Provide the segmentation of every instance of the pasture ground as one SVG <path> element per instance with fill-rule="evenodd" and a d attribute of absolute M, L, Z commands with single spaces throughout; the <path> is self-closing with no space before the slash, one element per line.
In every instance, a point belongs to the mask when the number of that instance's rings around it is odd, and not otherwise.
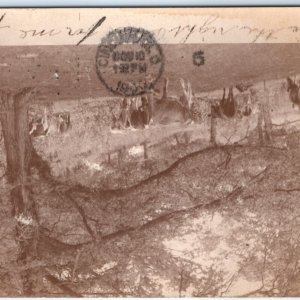
<path fill-rule="evenodd" d="M 31 182 L 43 236 L 39 241 L 37 265 L 32 266 L 32 272 L 36 277 L 35 293 L 40 296 L 62 296 L 60 291 L 46 285 L 41 275 L 44 268 L 78 293 L 87 296 L 159 297 L 206 296 L 300 296 L 300 286 L 299 194 L 300 156 L 299 111 L 292 110 L 286 94 L 281 91 L 281 81 L 267 82 L 270 92 L 270 102 L 274 103 L 272 114 L 274 141 L 271 145 L 259 146 L 256 129 L 257 115 L 235 121 L 218 121 L 218 148 L 209 144 L 209 124 L 205 122 L 181 128 L 177 125 L 164 127 L 154 127 L 141 131 L 126 131 L 122 133 L 113 133 L 109 130 L 110 108 L 118 99 L 91 99 L 61 103 L 54 110 L 71 110 L 72 130 L 64 135 L 51 135 L 33 140 L 38 153 L 50 164 L 52 174 L 55 180 L 50 182 L 33 173 Z M 1 177 L 1 222 L 0 233 L 2 240 L 0 265 L 2 270 L 11 270 L 17 256 L 13 230 L 14 221 L 10 216 L 9 189 L 5 177 Z M 11 281 L 3 271 L 0 286 L 1 296 L 18 296 L 18 275 Z M 115 155 L 109 165 L 106 153 L 113 153 L 124 146 L 128 149 L 120 166 Z M 184 131 L 190 131 L 191 143 L 177 145 L 173 136 Z M 149 143 L 149 158 L 145 160 L 138 147 L 146 139 Z M 4 158 L 2 154 L 2 174 L 5 170 Z M 35 105 L 32 110 L 40 111 Z"/>

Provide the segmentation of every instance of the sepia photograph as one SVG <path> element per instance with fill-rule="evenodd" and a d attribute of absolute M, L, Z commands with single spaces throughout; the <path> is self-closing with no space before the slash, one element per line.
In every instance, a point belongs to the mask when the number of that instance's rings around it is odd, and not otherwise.
<path fill-rule="evenodd" d="M 300 289 L 300 8 L 223 8 L 114 8 L 0 9 L 0 297 L 276 297 L 300 297 Z"/>

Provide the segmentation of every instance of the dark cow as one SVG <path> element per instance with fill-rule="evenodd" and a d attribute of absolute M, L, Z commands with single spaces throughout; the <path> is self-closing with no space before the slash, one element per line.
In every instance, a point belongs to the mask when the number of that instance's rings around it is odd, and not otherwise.
<path fill-rule="evenodd" d="M 154 125 L 155 124 L 161 124 L 165 125 L 169 124 L 178 123 L 184 124 L 192 121 L 192 117 L 191 110 L 193 106 L 193 101 L 195 97 L 190 83 L 189 81 L 185 82 L 181 77 L 180 81 L 183 91 L 183 92 L 179 99 L 174 100 L 174 99 L 168 96 L 167 89 L 168 83 L 168 79 L 165 79 L 164 84 L 163 90 L 162 97 L 158 99 L 153 96 L 154 95 L 149 95 L 150 101 L 150 109 Z"/>
<path fill-rule="evenodd" d="M 226 98 L 226 90 L 224 87 L 223 92 L 223 96 L 220 102 L 212 105 L 212 116 L 215 118 L 231 118 L 235 116 L 237 111 L 237 104 L 234 98 L 233 93 L 233 86 L 229 88 L 228 96 Z"/>
<path fill-rule="evenodd" d="M 140 100 L 139 97 L 128 99 L 130 98 L 123 98 L 121 105 L 121 111 L 119 116 L 113 115 L 111 129 L 124 129 L 126 128 L 131 127 L 138 129 L 142 129 L 146 127 L 145 126 L 149 124 L 151 117 L 149 102 L 147 96 L 142 96 Z"/>
<path fill-rule="evenodd" d="M 246 84 L 240 83 L 235 86 L 238 91 L 242 93 L 246 91 L 251 87 L 254 85 L 252 84 Z"/>
<path fill-rule="evenodd" d="M 248 116 L 252 113 L 252 109 L 250 103 L 248 102 L 239 106 L 234 96 L 233 91 L 233 87 L 230 87 L 229 90 L 227 97 L 226 96 L 226 90 L 224 87 L 223 92 L 223 96 L 220 102 L 212 105 L 212 116 L 216 118 L 232 118 L 237 117 L 241 118 L 244 116 Z M 240 88 L 243 92 L 248 89 Z"/>
<path fill-rule="evenodd" d="M 131 123 L 134 128 L 144 128 L 149 124 L 150 120 L 150 107 L 148 99 L 146 96 L 142 96 L 141 99 L 141 104 L 138 108 L 138 109 L 133 111 L 131 114 Z"/>
<path fill-rule="evenodd" d="M 300 106 L 299 88 L 298 85 L 289 77 L 287 77 L 287 90 L 289 94 L 289 97 L 292 103 L 293 108 L 294 108 L 296 104 L 299 108 Z"/>
<path fill-rule="evenodd" d="M 185 83 L 184 79 L 180 79 L 183 90 L 183 94 L 178 101 L 168 97 L 167 89 L 168 83 L 167 77 L 164 81 L 164 85 L 161 98 L 155 97 L 155 93 L 152 89 L 148 94 L 142 96 L 140 101 L 138 97 L 131 99 L 130 105 L 126 102 L 123 101 L 121 105 L 121 112 L 119 116 L 113 115 L 112 124 L 111 129 L 124 129 L 127 127 L 131 127 L 142 129 L 151 124 L 161 124 L 165 125 L 175 123 L 182 123 L 182 124 L 193 121 L 191 111 L 193 107 L 193 98 L 195 97 L 192 91 L 191 85 L 189 82 Z"/>
<path fill-rule="evenodd" d="M 63 113 L 58 113 L 54 115 L 58 120 L 58 129 L 60 133 L 64 133 L 70 129 L 71 127 L 70 112 L 61 112 Z"/>
<path fill-rule="evenodd" d="M 29 134 L 34 137 L 43 136 L 47 135 L 49 128 L 49 127 L 42 118 L 38 118 L 34 120 L 32 120 L 29 124 Z"/>

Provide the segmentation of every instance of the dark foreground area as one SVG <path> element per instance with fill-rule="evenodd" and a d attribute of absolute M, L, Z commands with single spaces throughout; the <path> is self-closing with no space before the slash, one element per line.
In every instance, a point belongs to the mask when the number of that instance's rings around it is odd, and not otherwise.
<path fill-rule="evenodd" d="M 111 190 L 100 190 L 62 184 L 53 179 L 42 178 L 37 174 L 32 177 L 33 196 L 38 214 L 40 227 L 35 249 L 35 260 L 21 267 L 30 271 L 34 296 L 121 296 L 125 297 L 180 296 L 300 296 L 299 217 L 300 136 L 295 125 L 274 129 L 275 144 L 261 147 L 255 143 L 255 134 L 242 144 L 206 148 L 188 153 L 164 170 L 130 187 Z M 2 177 L 1 242 L 1 296 L 19 296 L 21 280 L 16 258 L 18 254 L 14 233 L 14 220 L 10 216 L 11 205 L 5 181 Z M 22 222 L 26 224 L 31 222 L 24 216 Z"/>

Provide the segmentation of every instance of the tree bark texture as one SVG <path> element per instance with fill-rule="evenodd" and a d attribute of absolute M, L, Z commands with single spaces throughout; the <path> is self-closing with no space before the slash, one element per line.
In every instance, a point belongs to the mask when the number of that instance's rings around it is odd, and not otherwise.
<path fill-rule="evenodd" d="M 16 93 L 9 91 L 0 91 L 0 104 L 1 112 L 0 116 L 6 152 L 7 170 L 7 175 L 8 181 L 11 186 L 10 196 L 13 209 L 13 216 L 16 221 L 16 234 L 15 236 L 19 252 L 18 259 L 18 263 L 23 266 L 32 261 L 36 254 L 36 245 L 38 229 L 38 222 L 33 199 L 32 198 L 30 186 L 30 169 L 32 158 L 33 149 L 29 135 L 28 120 L 28 104 L 32 93 L 30 88 L 24 88 Z M 33 284 L 30 271 L 26 270 L 20 274 L 23 288 L 23 295 L 32 295 Z"/>

